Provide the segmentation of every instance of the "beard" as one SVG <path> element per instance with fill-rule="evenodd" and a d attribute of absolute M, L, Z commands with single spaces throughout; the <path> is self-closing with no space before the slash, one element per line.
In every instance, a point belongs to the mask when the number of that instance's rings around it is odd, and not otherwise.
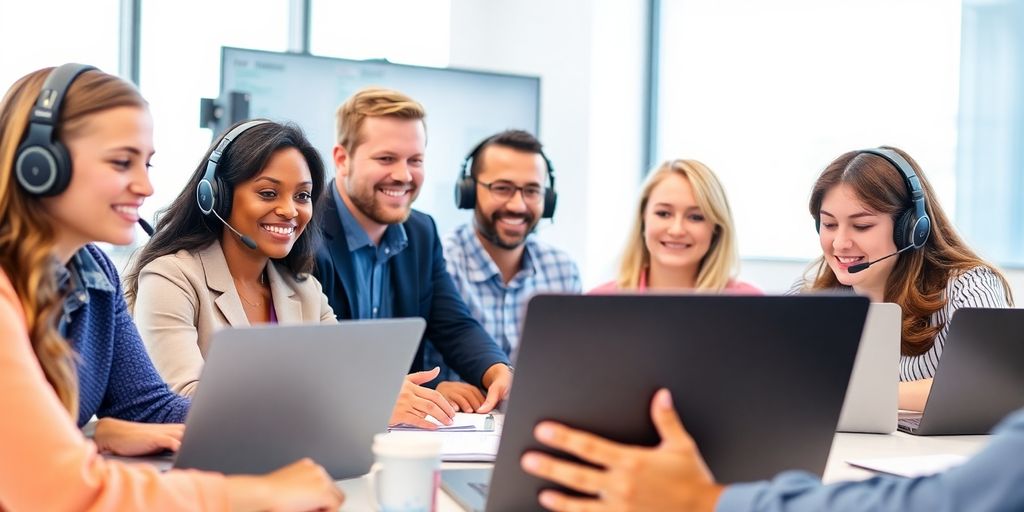
<path fill-rule="evenodd" d="M 501 210 L 496 211 L 488 217 L 477 210 L 475 213 L 475 223 L 478 231 L 485 240 L 502 249 L 508 250 L 512 250 L 517 248 L 524 244 L 529 235 L 533 233 L 538 223 L 538 219 L 533 213 L 528 211 L 524 213 L 513 213 Z M 512 239 L 506 239 L 501 236 L 497 226 L 498 221 L 503 218 L 523 218 L 526 226 L 523 236 Z"/>
<path fill-rule="evenodd" d="M 418 196 L 419 190 L 415 184 L 407 184 L 395 182 L 385 183 L 378 183 L 368 187 L 354 186 L 350 181 L 346 184 L 349 197 L 355 207 L 368 218 L 379 224 L 385 225 L 405 223 L 411 214 L 411 206 Z M 376 195 L 376 187 L 381 186 L 409 186 L 410 199 L 407 207 L 399 209 L 384 207 Z"/>

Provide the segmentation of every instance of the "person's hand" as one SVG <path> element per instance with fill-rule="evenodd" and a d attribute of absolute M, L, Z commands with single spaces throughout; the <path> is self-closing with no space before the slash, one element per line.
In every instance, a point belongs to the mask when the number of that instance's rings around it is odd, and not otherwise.
<path fill-rule="evenodd" d="M 450 425 L 455 412 L 454 408 L 442 394 L 437 391 L 420 386 L 436 378 L 441 370 L 438 366 L 431 370 L 409 374 L 404 381 L 389 424 L 406 424 L 431 430 L 437 429 L 436 425 L 426 420 L 425 416 L 430 415 L 445 425 Z"/>
<path fill-rule="evenodd" d="M 131 422 L 112 418 L 101 418 L 96 425 L 93 440 L 100 451 L 122 456 L 137 456 L 153 454 L 166 450 L 177 451 L 180 446 L 184 430 L 184 424 L 152 424 Z"/>
<path fill-rule="evenodd" d="M 485 400 L 483 393 L 475 386 L 463 382 L 451 381 L 445 381 L 437 385 L 436 391 L 446 398 L 454 407 L 456 411 L 472 412 L 481 407 Z"/>
<path fill-rule="evenodd" d="M 491 366 L 485 373 L 482 379 L 482 383 L 487 390 L 486 399 L 482 405 L 475 410 L 479 413 L 489 413 L 497 406 L 499 402 L 507 397 L 510 391 L 512 383 L 512 371 L 506 364 L 498 363 Z"/>
<path fill-rule="evenodd" d="M 535 427 L 534 436 L 544 444 L 599 466 L 599 469 L 565 461 L 539 452 L 528 452 L 521 458 L 521 467 L 529 473 L 594 497 L 575 497 L 551 490 L 542 491 L 538 499 L 545 508 L 556 511 L 621 511 L 712 510 L 723 488 L 715 483 L 691 436 L 686 432 L 672 404 L 671 396 L 666 388 L 656 392 L 651 408 L 651 415 L 662 442 L 654 447 L 641 447 L 620 444 L 552 422 L 542 422 Z"/>
<path fill-rule="evenodd" d="M 279 512 L 303 512 L 313 510 L 337 510 L 344 501 L 345 497 L 343 493 L 335 484 L 325 469 L 307 457 L 264 476 L 227 476 L 230 509 L 235 512 L 263 511 L 268 510 Z"/>

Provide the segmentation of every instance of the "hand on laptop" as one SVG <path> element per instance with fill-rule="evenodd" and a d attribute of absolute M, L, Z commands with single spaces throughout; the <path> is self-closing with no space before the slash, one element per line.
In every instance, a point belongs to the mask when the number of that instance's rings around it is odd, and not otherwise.
<path fill-rule="evenodd" d="M 512 369 L 507 365 L 502 363 L 498 363 L 491 366 L 485 373 L 482 379 L 483 386 L 487 388 L 486 399 L 482 405 L 476 409 L 476 413 L 489 413 L 496 408 L 499 402 L 507 397 L 510 391 L 512 383 Z"/>
<path fill-rule="evenodd" d="M 546 490 L 540 494 L 539 501 L 545 508 L 558 511 L 581 510 L 713 510 L 723 486 L 716 484 L 692 438 L 685 430 L 673 406 L 669 390 L 663 389 L 657 392 L 651 406 L 651 415 L 662 441 L 654 448 L 624 445 L 552 422 L 541 422 L 533 431 L 540 442 L 603 468 L 599 469 L 569 462 L 537 452 L 528 452 L 521 458 L 521 466 L 526 472 L 596 497 L 592 498 L 571 497 L 558 491 Z"/>
<path fill-rule="evenodd" d="M 335 484 L 324 468 L 307 457 L 268 474 L 260 476 L 237 475 L 227 477 L 229 493 L 230 511 L 271 510 L 283 512 L 317 510 L 336 510 L 343 504 L 345 497 L 343 493 Z"/>
<path fill-rule="evenodd" d="M 424 419 L 428 415 L 432 416 L 445 425 L 452 425 L 455 410 L 445 397 L 437 391 L 421 386 L 425 383 L 437 378 L 440 371 L 439 366 L 429 371 L 416 372 L 408 375 L 404 381 L 389 424 L 393 425 L 402 423 L 430 430 L 437 429 L 436 425 Z"/>
<path fill-rule="evenodd" d="M 131 422 L 112 418 L 102 418 L 97 422 L 93 440 L 100 451 L 123 456 L 138 456 L 158 453 L 165 450 L 178 451 L 184 431 L 184 424 L 151 424 Z"/>
<path fill-rule="evenodd" d="M 450 402 L 454 407 L 456 411 L 467 412 L 474 412 L 484 403 L 485 399 L 484 395 L 477 387 L 467 383 L 454 381 L 446 381 L 438 384 L 436 390 Z"/>

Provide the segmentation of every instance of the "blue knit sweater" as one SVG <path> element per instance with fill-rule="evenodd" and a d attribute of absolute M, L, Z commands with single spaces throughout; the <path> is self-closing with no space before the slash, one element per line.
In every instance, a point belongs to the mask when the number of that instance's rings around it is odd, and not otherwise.
<path fill-rule="evenodd" d="M 78 356 L 79 402 L 78 427 L 84 426 L 93 415 L 147 423 L 180 423 L 184 421 L 191 403 L 189 399 L 173 393 L 158 374 L 148 355 L 132 318 L 128 313 L 117 272 L 109 258 L 96 246 L 88 245 L 78 254 L 85 260 L 93 259 L 113 286 L 85 286 L 88 297 L 71 315 L 66 326 L 67 336 Z"/>

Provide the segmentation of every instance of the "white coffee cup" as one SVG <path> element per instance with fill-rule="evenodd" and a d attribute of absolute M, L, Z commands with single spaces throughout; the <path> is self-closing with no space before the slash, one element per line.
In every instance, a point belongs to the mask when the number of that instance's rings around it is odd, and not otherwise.
<path fill-rule="evenodd" d="M 415 434 L 402 433 L 398 435 L 390 434 L 375 434 L 372 448 L 375 458 L 375 462 L 369 474 L 370 494 L 376 509 L 382 512 L 434 512 L 437 492 L 440 480 L 440 460 L 441 440 L 429 433 Z"/>

